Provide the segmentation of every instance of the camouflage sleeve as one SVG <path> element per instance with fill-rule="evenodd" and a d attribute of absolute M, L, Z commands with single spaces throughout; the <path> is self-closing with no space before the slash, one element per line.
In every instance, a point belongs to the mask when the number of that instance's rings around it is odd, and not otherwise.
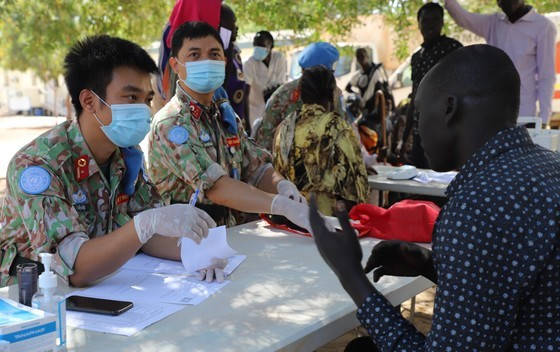
<path fill-rule="evenodd" d="M 66 281 L 69 275 L 73 274 L 73 268 L 76 257 L 81 246 L 88 238 L 85 231 L 89 225 L 79 218 L 78 213 L 69 200 L 65 198 L 64 186 L 61 182 L 48 167 L 19 159 L 17 167 L 11 162 L 8 171 L 8 189 L 1 215 L 3 227 L 1 234 L 2 247 L 10 253 L 2 262 L 2 277 L 9 269 L 16 255 L 35 261 L 40 261 L 38 253 L 47 252 L 54 254 L 52 269 Z M 50 184 L 44 192 L 35 195 L 24 192 L 18 182 L 23 171 L 30 166 L 39 166 L 48 171 L 50 175 Z"/>
<path fill-rule="evenodd" d="M 184 144 L 177 144 L 170 141 L 167 137 L 171 129 L 177 125 L 170 125 L 161 123 L 156 126 L 156 135 L 157 141 L 153 142 L 151 158 L 159 158 L 162 164 L 168 168 L 168 171 L 174 174 L 188 184 L 197 185 L 193 188 L 200 187 L 201 191 L 205 191 L 213 187 L 214 183 L 220 178 L 227 175 L 223 168 L 210 157 L 200 140 L 192 136 L 196 135 L 189 126 L 184 126 L 189 132 L 189 138 Z"/>
<path fill-rule="evenodd" d="M 243 150 L 243 161 L 241 173 L 241 179 L 254 186 L 258 186 L 265 171 L 272 167 L 272 155 L 266 150 L 258 145 L 252 138 L 248 137 L 242 126 L 240 120 L 238 120 L 239 131 L 238 132 Z"/>
<path fill-rule="evenodd" d="M 274 92 L 266 104 L 261 126 L 257 134 L 256 141 L 259 145 L 263 147 L 267 150 L 272 150 L 272 144 L 273 138 L 275 134 L 275 130 L 282 120 L 280 109 L 281 102 L 280 95 L 281 88 Z"/>
<path fill-rule="evenodd" d="M 132 217 L 145 210 L 163 206 L 164 204 L 163 200 L 155 185 L 149 180 L 149 174 L 148 176 L 145 160 L 143 160 L 143 164 L 138 179 L 134 193 L 128 203 L 128 214 Z"/>

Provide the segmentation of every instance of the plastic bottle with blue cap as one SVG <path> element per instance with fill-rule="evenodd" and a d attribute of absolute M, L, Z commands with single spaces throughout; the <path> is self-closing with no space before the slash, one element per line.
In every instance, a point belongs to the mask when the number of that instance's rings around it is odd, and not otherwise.
<path fill-rule="evenodd" d="M 66 351 L 66 304 L 65 297 L 56 290 L 57 286 L 57 277 L 51 270 L 52 254 L 48 253 L 40 253 L 41 260 L 44 266 L 45 270 L 39 277 L 39 281 L 38 283 L 39 289 L 32 299 L 32 307 L 56 315 L 56 347 L 55 351 Z"/>

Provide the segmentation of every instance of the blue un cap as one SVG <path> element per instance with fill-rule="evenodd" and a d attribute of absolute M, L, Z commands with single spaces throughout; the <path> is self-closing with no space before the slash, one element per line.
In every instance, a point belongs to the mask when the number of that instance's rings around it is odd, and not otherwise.
<path fill-rule="evenodd" d="M 322 65 L 334 71 L 337 62 L 339 58 L 339 52 L 332 44 L 324 42 L 315 42 L 306 47 L 300 54 L 298 62 L 302 69 L 306 69 L 310 67 L 318 65 Z"/>

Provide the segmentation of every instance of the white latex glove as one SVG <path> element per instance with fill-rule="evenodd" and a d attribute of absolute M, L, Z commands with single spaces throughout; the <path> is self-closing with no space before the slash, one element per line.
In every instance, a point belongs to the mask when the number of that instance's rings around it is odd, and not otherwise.
<path fill-rule="evenodd" d="M 175 204 L 164 207 L 156 208 L 147 210 L 138 214 L 134 218 L 134 225 L 139 239 L 142 243 L 146 243 L 155 233 L 164 236 L 180 238 L 181 237 L 188 237 L 198 244 L 200 243 L 202 239 L 208 237 L 209 228 L 217 226 L 214 220 L 204 211 L 187 204 Z"/>
<path fill-rule="evenodd" d="M 293 223 L 305 229 L 311 234 L 311 226 L 309 220 L 309 208 L 307 205 L 295 202 L 293 200 L 281 195 L 276 195 L 273 200 L 271 206 L 271 213 L 274 215 L 281 215 L 286 217 Z M 326 222 L 326 225 L 331 231 L 335 231 L 335 229 L 330 222 Z M 321 216 L 325 216 L 321 214 Z"/>
<path fill-rule="evenodd" d="M 207 268 L 198 271 L 197 279 L 201 281 L 205 280 L 209 283 L 213 281 L 215 277 L 216 282 L 221 283 L 223 282 L 225 277 L 223 270 L 228 263 L 228 259 L 212 258 L 212 265 Z"/>
<path fill-rule="evenodd" d="M 291 182 L 287 180 L 281 180 L 281 181 L 277 183 L 277 188 L 278 194 L 294 200 L 295 201 L 306 205 L 307 201 L 305 197 L 301 194 L 295 185 Z"/>

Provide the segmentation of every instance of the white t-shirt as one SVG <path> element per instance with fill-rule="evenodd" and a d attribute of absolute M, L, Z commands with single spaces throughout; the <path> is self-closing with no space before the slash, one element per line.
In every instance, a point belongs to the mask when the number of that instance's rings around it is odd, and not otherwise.
<path fill-rule="evenodd" d="M 272 50 L 270 62 L 268 67 L 262 62 L 250 57 L 243 65 L 246 84 L 251 85 L 249 98 L 250 110 L 250 120 L 252 125 L 254 120 L 262 116 L 265 109 L 265 104 L 263 95 L 263 91 L 270 86 L 282 84 L 286 82 L 287 74 L 287 67 L 286 60 L 283 54 Z"/>

